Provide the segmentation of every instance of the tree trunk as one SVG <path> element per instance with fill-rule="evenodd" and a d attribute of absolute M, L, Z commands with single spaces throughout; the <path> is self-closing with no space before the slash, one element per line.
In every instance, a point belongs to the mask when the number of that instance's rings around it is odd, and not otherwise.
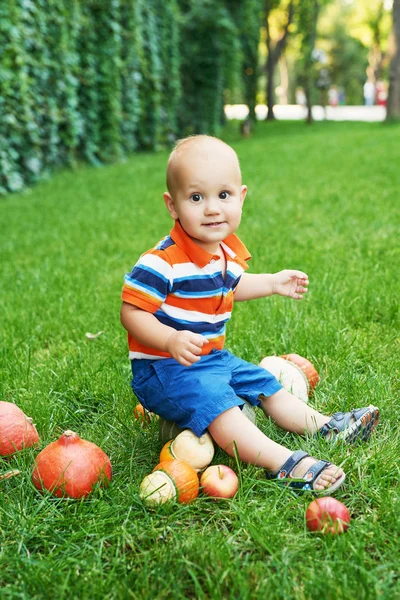
<path fill-rule="evenodd" d="M 394 0 L 393 5 L 393 29 L 394 51 L 391 61 L 389 79 L 389 89 L 387 107 L 387 119 L 400 119 L 400 0 Z"/>
<path fill-rule="evenodd" d="M 313 123 L 312 108 L 312 93 L 313 83 L 312 79 L 313 51 L 315 47 L 317 32 L 317 24 L 319 13 L 319 4 L 318 0 L 314 0 L 312 6 L 310 24 L 308 53 L 306 59 L 305 92 L 307 103 L 307 116 L 306 121 L 309 125 Z"/>
<path fill-rule="evenodd" d="M 307 114 L 306 121 L 309 125 L 313 123 L 312 108 L 312 97 L 311 99 L 312 92 L 311 90 L 312 86 L 309 75 L 306 78 L 306 82 L 304 88 L 306 99 Z"/>
<path fill-rule="evenodd" d="M 267 110 L 267 120 L 275 120 L 274 109 L 275 99 L 274 86 L 274 82 L 275 64 L 272 50 L 270 49 L 268 50 L 267 65 Z"/>
<path fill-rule="evenodd" d="M 265 4 L 265 17 L 266 39 L 267 52 L 266 71 L 267 80 L 266 95 L 267 113 L 266 120 L 274 120 L 275 118 L 273 107 L 274 107 L 274 67 L 275 69 L 273 50 L 269 24 L 269 18 L 271 10 L 271 3 L 267 0 Z"/>
<path fill-rule="evenodd" d="M 374 84 L 381 78 L 382 73 L 383 63 L 385 56 L 382 51 L 381 32 L 381 25 L 385 10 L 384 7 L 384 0 L 380 0 L 377 10 L 375 14 L 371 13 L 370 27 L 372 30 L 373 38 L 373 42 L 368 55 L 369 68 Z"/>
<path fill-rule="evenodd" d="M 275 68 L 280 58 L 286 47 L 288 40 L 290 26 L 293 20 L 295 9 L 294 0 L 291 0 L 288 9 L 287 21 L 282 34 L 280 38 L 275 45 L 272 42 L 269 25 L 269 16 L 272 9 L 271 2 L 266 0 L 265 5 L 265 17 L 264 21 L 266 29 L 267 38 L 266 40 L 268 56 L 266 64 L 267 82 L 266 97 L 268 110 L 266 119 L 271 120 L 275 119 L 274 110 L 273 110 L 275 102 L 274 81 Z"/>

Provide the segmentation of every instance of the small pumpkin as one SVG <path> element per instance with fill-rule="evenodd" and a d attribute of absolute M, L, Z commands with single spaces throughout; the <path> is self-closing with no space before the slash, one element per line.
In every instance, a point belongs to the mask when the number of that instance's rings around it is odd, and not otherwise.
<path fill-rule="evenodd" d="M 144 478 L 140 486 L 139 494 L 146 504 L 151 505 L 163 504 L 169 500 L 175 500 L 183 504 L 191 502 L 198 497 L 199 489 L 199 480 L 196 471 L 188 464 L 181 460 L 173 459 L 174 460 L 163 461 L 158 464 L 149 475 Z"/>
<path fill-rule="evenodd" d="M 319 375 L 313 364 L 307 359 L 295 353 L 289 353 L 291 354 L 282 355 L 282 358 L 290 362 L 300 368 L 306 377 L 308 381 L 309 385 L 309 398 L 313 394 L 314 390 L 320 379 Z"/>
<path fill-rule="evenodd" d="M 149 424 L 155 417 L 154 413 L 151 412 L 145 409 L 142 404 L 141 405 L 140 403 L 135 406 L 134 411 L 134 416 L 136 421 L 143 427 L 145 427 L 149 425 Z"/>
<path fill-rule="evenodd" d="M 112 469 L 110 460 L 103 450 L 93 443 L 82 439 L 73 431 L 67 430 L 61 435 L 59 439 L 51 443 L 39 453 L 35 460 L 35 466 L 32 476 L 32 481 L 36 488 L 40 490 L 46 489 L 53 495 L 58 497 L 67 496 L 74 498 L 80 498 L 89 494 L 97 482 L 107 486 L 112 476 Z"/>
<path fill-rule="evenodd" d="M 4 401 L 0 401 L 0 455 L 3 456 L 11 455 L 25 448 L 31 447 L 39 442 L 39 435 L 30 417 L 27 417 L 19 407 L 13 403 Z"/>
<path fill-rule="evenodd" d="M 268 356 L 261 361 L 260 366 L 264 368 L 276 377 L 283 387 L 285 389 L 304 402 L 308 402 L 310 386 L 307 378 L 301 369 L 293 363 L 281 357 L 275 356 Z"/>
<path fill-rule="evenodd" d="M 214 455 L 214 444 L 210 434 L 206 433 L 198 437 L 190 430 L 184 430 L 173 440 L 169 440 L 163 447 L 160 454 L 160 461 L 179 459 L 184 461 L 191 465 L 197 472 L 202 470 L 210 464 Z"/>

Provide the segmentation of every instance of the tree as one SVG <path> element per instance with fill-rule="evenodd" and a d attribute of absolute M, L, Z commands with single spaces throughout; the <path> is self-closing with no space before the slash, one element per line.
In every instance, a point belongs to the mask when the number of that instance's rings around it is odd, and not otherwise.
<path fill-rule="evenodd" d="M 368 61 L 368 54 L 369 50 L 359 38 L 351 33 L 349 22 L 354 18 L 354 5 L 344 4 L 337 0 L 322 12 L 318 22 L 318 34 L 317 47 L 327 53 L 327 66 L 332 84 L 343 90 L 345 103 L 358 105 L 363 103 L 363 88 Z M 371 39 L 366 27 L 364 29 L 368 35 L 367 39 Z"/>
<path fill-rule="evenodd" d="M 372 36 L 370 48 L 368 56 L 370 78 L 376 83 L 382 76 L 383 67 L 387 58 L 387 54 L 383 46 L 383 40 L 388 39 L 385 30 L 385 18 L 386 14 L 385 5 L 386 4 L 385 0 L 379 0 L 375 7 L 373 5 L 368 6 L 367 20 L 366 22 L 370 29 Z"/>
<path fill-rule="evenodd" d="M 290 0 L 288 5 L 283 9 L 285 14 L 285 20 L 283 25 L 278 34 L 277 39 L 273 40 L 271 28 L 271 13 L 282 4 L 281 0 L 264 0 L 264 15 L 263 22 L 266 32 L 267 58 L 265 66 L 267 77 L 267 85 L 266 94 L 268 111 L 267 112 L 267 120 L 273 120 L 275 117 L 273 108 L 275 103 L 274 80 L 275 68 L 287 45 L 290 32 L 296 8 L 296 4 L 295 0 Z"/>
<path fill-rule="evenodd" d="M 321 11 L 332 0 L 302 0 L 299 7 L 298 16 L 298 27 L 301 38 L 301 45 L 300 52 L 301 56 L 300 65 L 300 79 L 303 85 L 307 104 L 307 122 L 312 124 L 312 108 L 314 97 L 314 86 L 320 89 L 321 98 L 326 98 L 328 89 L 330 82 L 330 76 L 327 68 L 320 59 L 321 54 L 325 56 L 325 52 L 316 48 L 316 44 L 318 28 L 318 22 Z M 321 103 L 325 105 L 326 99 Z"/>
<path fill-rule="evenodd" d="M 368 57 L 370 69 L 369 70 L 375 83 L 381 77 L 382 67 L 385 54 L 382 49 L 382 40 L 381 25 L 384 14 L 384 0 L 379 0 L 378 5 L 374 11 L 373 7 L 369 7 L 369 13 L 367 18 L 367 22 L 372 34 L 372 41 Z"/>
<path fill-rule="evenodd" d="M 258 49 L 260 38 L 261 17 L 263 0 L 242 0 L 239 2 L 240 8 L 238 12 L 238 26 L 240 33 L 240 38 L 242 54 L 242 77 L 244 98 L 249 110 L 248 120 L 253 124 L 257 118 L 255 113 L 258 77 Z"/>
<path fill-rule="evenodd" d="M 199 133 L 218 134 L 224 118 L 224 92 L 235 87 L 237 78 L 240 73 L 241 56 L 238 30 L 230 13 L 223 2 L 215 2 L 211 0 L 180 0 L 180 6 L 183 13 L 180 30 L 181 70 L 182 97 L 179 112 L 179 127 L 181 135 L 189 135 Z"/>
<path fill-rule="evenodd" d="M 240 125 L 241 133 L 246 136 L 250 134 L 252 127 L 256 120 L 256 115 L 255 111 L 258 86 L 259 70 L 259 47 L 262 9 L 264 0 L 225 0 L 225 4 L 233 19 L 238 33 L 238 38 L 240 45 L 240 79 L 237 77 L 237 87 L 233 89 L 229 90 L 233 95 L 233 97 L 237 97 L 247 105 L 249 111 L 247 117 Z"/>
<path fill-rule="evenodd" d="M 370 80 L 375 83 L 384 76 L 384 72 L 388 64 L 389 57 L 387 52 L 391 21 L 390 15 L 391 13 L 390 0 L 359 0 L 350 4 L 346 8 L 348 28 L 351 36 L 359 40 L 368 50 L 368 66 L 367 75 Z"/>
<path fill-rule="evenodd" d="M 387 119 L 400 119 L 400 0 L 394 0 L 393 5 L 393 30 L 394 52 L 390 65 L 389 82 L 389 91 L 387 107 Z"/>
<path fill-rule="evenodd" d="M 304 84 L 304 90 L 307 102 L 307 122 L 312 124 L 313 84 L 313 55 L 317 34 L 317 24 L 320 8 L 320 0 L 303 0 L 299 16 L 299 27 L 302 34 L 302 42 L 301 46 L 302 58 L 302 77 Z"/>
<path fill-rule="evenodd" d="M 340 22 L 336 22 L 328 42 L 329 46 L 329 68 L 332 84 L 342 88 L 345 94 L 347 104 L 363 104 L 363 85 L 365 81 L 365 74 L 368 63 L 367 54 L 367 49 L 363 46 L 359 40 L 350 36 L 344 20 Z"/>

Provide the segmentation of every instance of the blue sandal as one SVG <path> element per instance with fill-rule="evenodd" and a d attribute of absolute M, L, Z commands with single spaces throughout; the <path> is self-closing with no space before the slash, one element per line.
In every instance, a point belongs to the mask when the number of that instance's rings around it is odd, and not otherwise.
<path fill-rule="evenodd" d="M 339 488 L 345 480 L 345 473 L 331 485 L 324 489 L 320 490 L 314 489 L 313 485 L 318 479 L 322 472 L 332 464 L 325 460 L 320 460 L 310 467 L 302 478 L 292 477 L 291 474 L 299 463 L 305 458 L 309 456 L 308 452 L 300 451 L 295 451 L 278 471 L 272 473 L 266 471 L 265 475 L 268 480 L 276 480 L 280 485 L 284 485 L 297 492 L 312 492 L 321 495 L 326 495 L 330 494 Z"/>
<path fill-rule="evenodd" d="M 331 420 L 318 431 L 324 437 L 345 441 L 349 443 L 354 443 L 357 439 L 368 440 L 372 432 L 378 424 L 379 418 L 379 409 L 371 404 L 369 407 L 354 409 L 349 412 L 339 412 L 332 415 Z"/>

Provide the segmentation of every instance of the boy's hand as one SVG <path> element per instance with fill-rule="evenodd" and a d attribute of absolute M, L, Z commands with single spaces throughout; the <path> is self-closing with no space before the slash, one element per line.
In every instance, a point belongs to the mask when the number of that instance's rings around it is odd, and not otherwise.
<path fill-rule="evenodd" d="M 297 300 L 301 299 L 308 290 L 307 286 L 309 282 L 307 275 L 303 272 L 295 270 L 284 270 L 274 274 L 274 293 L 284 296 L 290 297 Z"/>
<path fill-rule="evenodd" d="M 200 360 L 201 350 L 204 344 L 208 343 L 208 339 L 203 336 L 184 329 L 183 331 L 176 331 L 169 336 L 166 345 L 166 349 L 171 355 L 174 358 L 181 364 L 185 366 L 190 366 L 194 363 Z"/>

